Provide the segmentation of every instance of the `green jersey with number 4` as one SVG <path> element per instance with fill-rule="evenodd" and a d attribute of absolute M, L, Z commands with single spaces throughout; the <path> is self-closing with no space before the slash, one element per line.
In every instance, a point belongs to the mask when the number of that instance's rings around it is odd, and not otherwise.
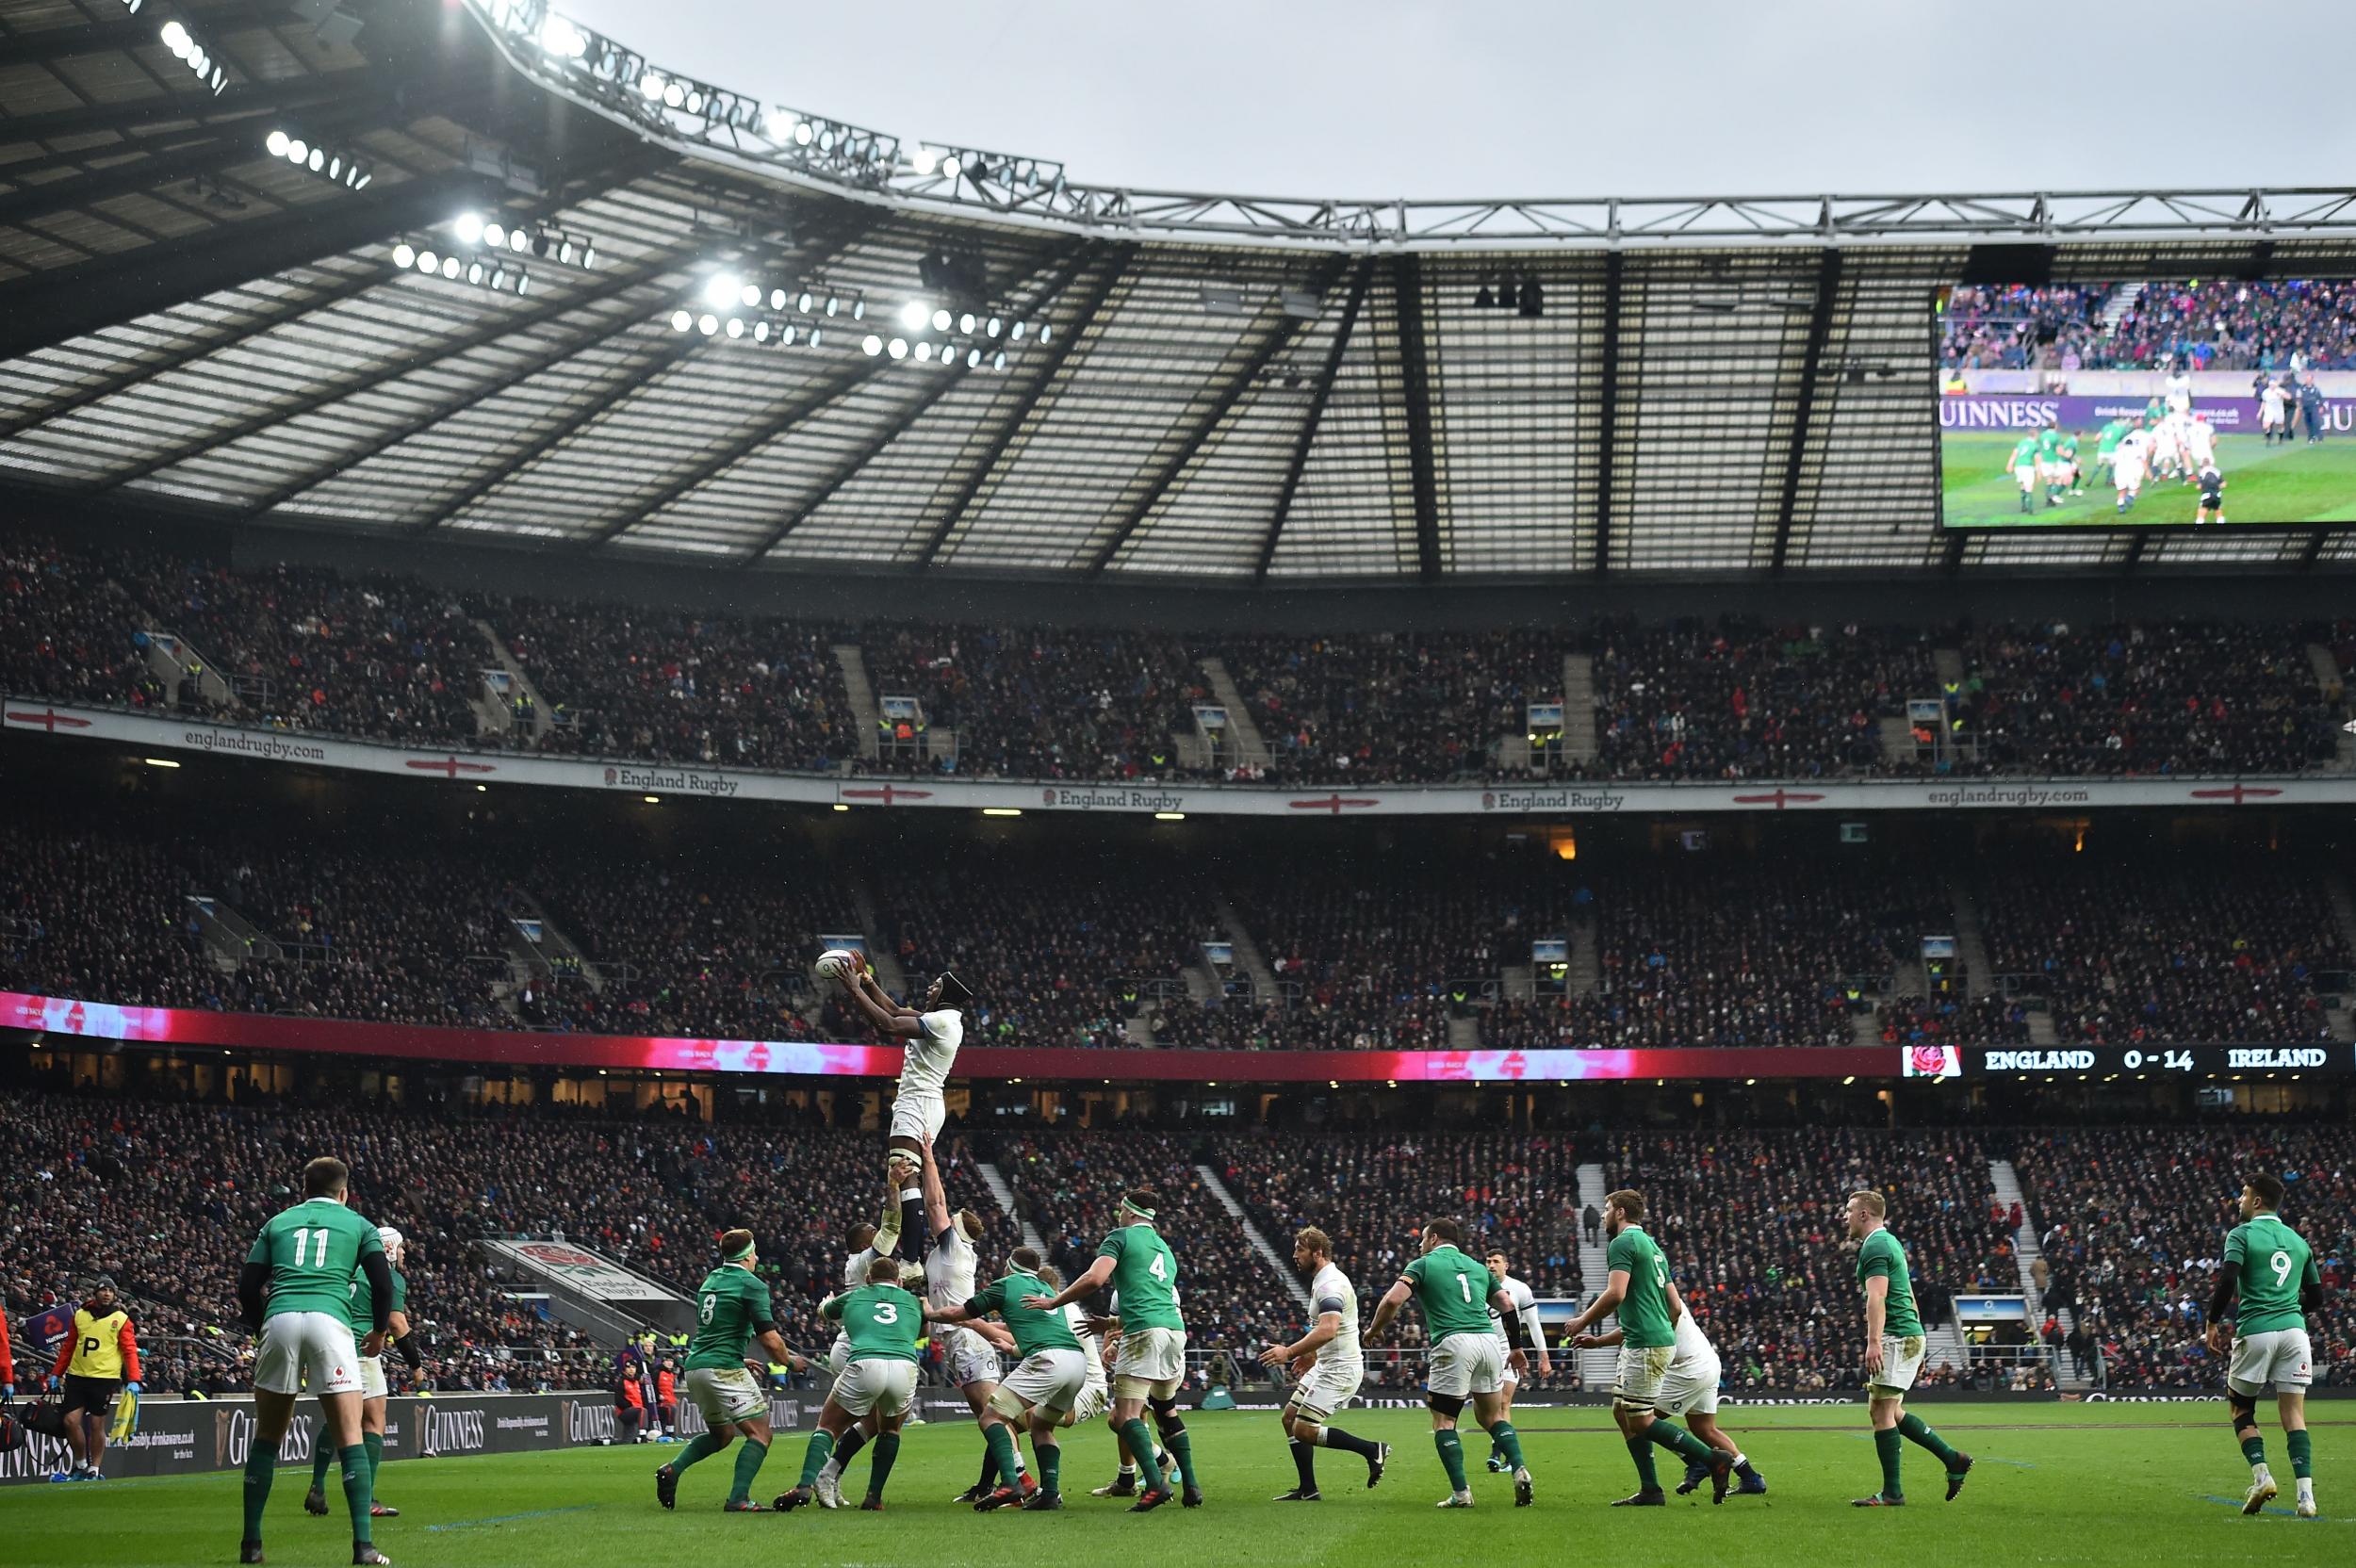
<path fill-rule="evenodd" d="M 293 1312 L 323 1312 L 344 1319 L 352 1306 L 353 1279 L 364 1257 L 385 1255 L 375 1227 L 340 1200 L 316 1197 L 277 1214 L 264 1226 L 245 1261 L 269 1266 L 267 1317 Z M 362 1325 L 361 1332 L 372 1331 L 371 1322 Z"/>
<path fill-rule="evenodd" d="M 1887 1227 L 1873 1232 L 1860 1246 L 1857 1273 L 1861 1289 L 1867 1280 L 1880 1275 L 1889 1281 L 1883 1333 L 1905 1339 L 1923 1334 L 1911 1287 L 1909 1267 L 1904 1248 Z"/>
<path fill-rule="evenodd" d="M 2243 1335 L 2307 1327 L 2299 1304 L 2302 1284 L 2319 1284 L 2319 1273 L 2310 1246 L 2273 1212 L 2263 1212 L 2230 1232 L 2224 1255 L 2226 1264 L 2237 1271 L 2239 1298 L 2236 1332 Z"/>
<path fill-rule="evenodd" d="M 827 1300 L 822 1312 L 826 1318 L 840 1322 L 848 1337 L 850 1362 L 884 1359 L 917 1362 L 918 1339 L 923 1329 L 922 1305 L 913 1295 L 898 1286 L 873 1282 Z"/>
<path fill-rule="evenodd" d="M 1626 1347 L 1644 1348 L 1675 1345 L 1676 1333 L 1667 1300 L 1668 1272 L 1664 1258 L 1654 1240 L 1638 1226 L 1628 1225 L 1612 1237 L 1607 1250 L 1607 1269 L 1611 1272 L 1627 1271 L 1629 1282 L 1615 1313 Z"/>
<path fill-rule="evenodd" d="M 1083 1349 L 1062 1309 L 1040 1313 L 1023 1304 L 1026 1296 L 1051 1297 L 1055 1294 L 1035 1275 L 1016 1270 L 981 1290 L 966 1306 L 977 1316 L 994 1312 L 1004 1320 L 1014 1338 L 1019 1354 L 1025 1357 L 1049 1349 Z"/>
<path fill-rule="evenodd" d="M 1491 1296 L 1501 1287 L 1501 1282 L 1483 1262 L 1473 1259 L 1451 1244 L 1441 1244 L 1407 1264 L 1400 1276 L 1414 1291 L 1424 1315 L 1428 1339 L 1434 1343 L 1450 1334 L 1494 1332 L 1488 1306 Z"/>
<path fill-rule="evenodd" d="M 1115 1260 L 1111 1282 L 1118 1294 L 1118 1309 L 1123 1329 L 1154 1328 L 1183 1331 L 1184 1323 L 1176 1298 L 1177 1265 L 1167 1243 L 1151 1225 L 1140 1222 L 1118 1229 L 1105 1237 L 1096 1255 Z"/>
<path fill-rule="evenodd" d="M 688 1347 L 685 1370 L 740 1368 L 756 1335 L 773 1323 L 774 1313 L 769 1286 L 745 1267 L 730 1264 L 713 1269 L 696 1289 L 696 1330 Z"/>

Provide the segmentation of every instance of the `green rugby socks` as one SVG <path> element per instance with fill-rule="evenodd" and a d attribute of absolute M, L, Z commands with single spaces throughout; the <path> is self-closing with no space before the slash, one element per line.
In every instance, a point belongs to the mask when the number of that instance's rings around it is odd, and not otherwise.
<path fill-rule="evenodd" d="M 1501 1419 L 1488 1429 L 1494 1446 L 1502 1451 L 1504 1457 L 1513 1469 L 1518 1471 L 1525 1467 L 1523 1452 L 1515 1430 L 1508 1420 Z"/>
<path fill-rule="evenodd" d="M 677 1459 L 670 1462 L 674 1475 L 682 1473 L 695 1464 L 727 1447 L 727 1440 L 718 1438 L 707 1430 L 691 1441 Z"/>
<path fill-rule="evenodd" d="M 1434 1431 L 1435 1446 L 1453 1492 L 1462 1493 L 1468 1489 L 1462 1443 L 1458 1431 L 1451 1428 Z"/>
<path fill-rule="evenodd" d="M 1953 1472 L 1958 1454 L 1932 1429 L 1918 1416 L 1909 1412 L 1904 1414 L 1896 1429 L 1905 1438 L 1925 1448 L 1940 1460 L 1942 1465 Z"/>
<path fill-rule="evenodd" d="M 747 1437 L 740 1448 L 734 1466 L 733 1483 L 728 1501 L 740 1502 L 748 1500 L 752 1484 L 768 1455 L 768 1445 Z"/>
<path fill-rule="evenodd" d="M 1154 1458 L 1154 1441 L 1141 1416 L 1122 1424 L 1121 1432 L 1129 1453 L 1139 1473 L 1142 1484 L 1148 1490 L 1160 1490 L 1165 1482 Z"/>
<path fill-rule="evenodd" d="M 2295 1478 L 2307 1479 L 2312 1478 L 2312 1451 L 2310 1434 L 2305 1429 L 2286 1432 L 2285 1441 Z"/>
<path fill-rule="evenodd" d="M 1690 1432 L 1668 1420 L 1656 1417 L 1646 1429 L 1649 1442 L 1670 1449 L 1693 1464 L 1708 1466 L 1713 1462 L 1713 1451 L 1709 1446 Z"/>
<path fill-rule="evenodd" d="M 1657 1493 L 1661 1490 L 1652 1452 L 1652 1441 L 1647 1435 L 1626 1439 L 1626 1446 L 1636 1467 L 1640 1484 L 1640 1493 Z"/>
<path fill-rule="evenodd" d="M 874 1438 L 868 1495 L 879 1499 L 900 1449 L 901 1438 L 897 1431 L 885 1431 Z"/>
<path fill-rule="evenodd" d="M 1902 1460 L 1905 1438 L 1897 1428 L 1875 1430 L 1874 1439 L 1883 1473 L 1882 1496 L 1893 1501 L 1903 1497 Z"/>
<path fill-rule="evenodd" d="M 811 1432 L 806 1450 L 803 1467 L 798 1484 L 803 1487 L 812 1487 L 834 1449 L 835 1443 L 831 1435 L 821 1429 Z"/>
<path fill-rule="evenodd" d="M 279 1449 L 275 1444 L 266 1445 L 255 1439 L 250 1445 L 243 1476 L 244 1542 L 258 1542 L 261 1538 L 261 1520 L 273 1480 Z"/>
<path fill-rule="evenodd" d="M 341 1449 L 339 1454 L 343 1490 L 352 1516 L 354 1545 L 370 1544 L 372 1540 L 370 1506 L 372 1498 L 372 1478 L 368 1465 L 367 1451 L 361 1445 L 353 1444 Z"/>

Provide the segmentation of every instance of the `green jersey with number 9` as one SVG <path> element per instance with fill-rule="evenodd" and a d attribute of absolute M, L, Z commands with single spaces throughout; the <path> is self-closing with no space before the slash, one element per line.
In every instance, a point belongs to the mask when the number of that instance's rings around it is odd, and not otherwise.
<path fill-rule="evenodd" d="M 1639 1226 L 1628 1225 L 1612 1237 L 1607 1250 L 1607 1269 L 1612 1272 L 1627 1271 L 1629 1282 L 1615 1314 L 1626 1347 L 1644 1348 L 1675 1345 L 1676 1334 L 1667 1301 L 1668 1268 L 1655 1242 Z"/>
<path fill-rule="evenodd" d="M 1112 1231 L 1101 1245 L 1097 1256 L 1114 1259 L 1115 1266 L 1111 1282 L 1118 1294 L 1118 1310 L 1123 1329 L 1151 1328 L 1183 1331 L 1185 1326 L 1176 1300 L 1177 1264 L 1167 1243 L 1151 1225 L 1140 1222 Z"/>
<path fill-rule="evenodd" d="M 2302 1282 L 2320 1282 L 2318 1270 L 2309 1245 L 2272 1212 L 2262 1212 L 2229 1233 L 2224 1259 L 2238 1275 L 2239 1303 L 2236 1332 L 2243 1335 L 2307 1327 L 2299 1305 Z"/>
<path fill-rule="evenodd" d="M 1425 1318 L 1427 1336 L 1432 1343 L 1455 1333 L 1491 1334 L 1493 1328 L 1489 1314 L 1489 1298 L 1501 1283 L 1484 1263 L 1475 1260 L 1451 1244 L 1441 1243 L 1412 1261 L 1402 1269 L 1401 1278 L 1415 1293 Z"/>
<path fill-rule="evenodd" d="M 849 1362 L 884 1359 L 917 1362 L 919 1338 L 924 1327 L 921 1304 L 913 1295 L 898 1286 L 873 1282 L 830 1299 L 822 1307 L 823 1316 L 841 1323 L 849 1339 Z"/>
<path fill-rule="evenodd" d="M 772 1324 L 774 1314 L 769 1286 L 747 1268 L 734 1265 L 725 1265 L 711 1271 L 696 1291 L 696 1329 L 688 1348 L 685 1370 L 740 1368 L 754 1336 Z"/>

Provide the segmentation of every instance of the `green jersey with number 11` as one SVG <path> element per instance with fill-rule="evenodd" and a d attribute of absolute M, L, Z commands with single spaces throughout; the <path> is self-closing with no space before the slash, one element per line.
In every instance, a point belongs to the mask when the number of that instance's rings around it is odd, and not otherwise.
<path fill-rule="evenodd" d="M 1111 1282 L 1118 1294 L 1118 1310 L 1123 1329 L 1153 1328 L 1184 1331 L 1176 1297 L 1177 1265 L 1167 1243 L 1151 1225 L 1140 1222 L 1112 1231 L 1100 1246 L 1098 1256 L 1115 1260 Z"/>
<path fill-rule="evenodd" d="M 293 1312 L 323 1312 L 347 1321 L 352 1298 L 352 1281 L 362 1260 L 369 1255 L 384 1257 L 384 1250 L 374 1226 L 341 1201 L 329 1198 L 314 1198 L 279 1213 L 263 1227 L 246 1261 L 269 1266 L 267 1317 Z M 360 1332 L 372 1331 L 372 1310 L 370 1321 Z"/>

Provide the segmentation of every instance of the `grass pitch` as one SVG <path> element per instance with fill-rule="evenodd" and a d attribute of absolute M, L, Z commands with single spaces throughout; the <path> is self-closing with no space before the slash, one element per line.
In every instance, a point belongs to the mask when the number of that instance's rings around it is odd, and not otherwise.
<path fill-rule="evenodd" d="M 2092 434 L 2081 438 L 2080 458 L 2087 492 L 2049 510 L 2040 486 L 2033 514 L 2019 512 L 2019 485 L 2005 467 L 2016 435 L 1975 433 L 1944 433 L 1941 447 L 1944 521 L 1950 527 L 2188 526 L 2195 514 L 2197 491 L 2177 482 L 2147 482 L 2136 506 L 2123 516 L 2115 512 L 2116 494 L 2095 469 Z M 2224 434 L 2217 437 L 2217 464 L 2227 482 L 2224 511 L 2229 526 L 2356 520 L 2356 440 L 2267 445 L 2258 434 Z"/>
<path fill-rule="evenodd" d="M 1632 1468 L 1604 1410 L 1529 1410 L 1518 1425 L 1539 1490 L 1534 1508 L 1513 1509 L 1509 1480 L 1480 1468 L 1486 1442 L 1467 1439 L 1478 1505 L 1470 1519 L 1433 1511 L 1446 1486 L 1420 1411 L 1350 1412 L 1349 1429 L 1396 1445 L 1387 1478 L 1368 1494 L 1359 1461 L 1320 1451 L 1321 1504 L 1275 1504 L 1294 1474 L 1272 1413 L 1242 1413 L 1190 1417 L 1208 1506 L 1136 1517 L 1086 1493 L 1111 1478 L 1113 1442 L 1099 1427 L 1067 1444 L 1065 1512 L 979 1516 L 947 1500 L 975 1478 L 981 1446 L 971 1424 L 932 1424 L 909 1433 L 880 1515 L 809 1509 L 787 1516 L 721 1514 L 731 1453 L 689 1471 L 675 1513 L 657 1507 L 649 1475 L 668 1446 L 386 1463 L 379 1484 L 403 1517 L 378 1523 L 376 1543 L 401 1568 L 593 1568 L 759 1560 L 836 1566 L 1097 1560 L 1139 1568 L 1472 1561 L 1533 1567 L 1567 1560 L 1751 1563 L 1805 1568 L 1843 1561 L 1983 1564 L 2315 1563 L 2356 1560 L 2356 1408 L 2314 1405 L 2321 1520 L 2291 1517 L 2289 1466 L 2279 1430 L 2267 1425 L 2268 1453 L 2285 1493 L 2265 1514 L 2242 1517 L 2237 1499 L 2248 1479 L 2218 1400 L 2193 1405 L 1923 1405 L 1922 1414 L 1979 1462 L 1961 1499 L 1946 1505 L 1937 1466 L 1909 1445 L 1906 1511 L 1855 1511 L 1848 1499 L 1876 1489 L 1879 1474 L 1861 1406 L 1726 1408 L 1723 1422 L 1771 1482 L 1768 1497 L 1674 1498 L 1664 1511 L 1611 1510 L 1606 1503 L 1633 1490 Z M 234 1563 L 238 1537 L 240 1477 L 225 1474 L 0 1491 L 6 1560 L 48 1568 Z M 307 1471 L 281 1470 L 270 1499 L 265 1541 L 270 1564 L 335 1568 L 350 1560 L 341 1496 L 326 1520 L 302 1512 Z M 764 1502 L 795 1480 L 806 1434 L 783 1433 L 755 1489 Z M 865 1457 L 855 1459 L 845 1492 L 864 1490 Z M 1664 1450 L 1663 1484 L 1680 1473 Z"/>

